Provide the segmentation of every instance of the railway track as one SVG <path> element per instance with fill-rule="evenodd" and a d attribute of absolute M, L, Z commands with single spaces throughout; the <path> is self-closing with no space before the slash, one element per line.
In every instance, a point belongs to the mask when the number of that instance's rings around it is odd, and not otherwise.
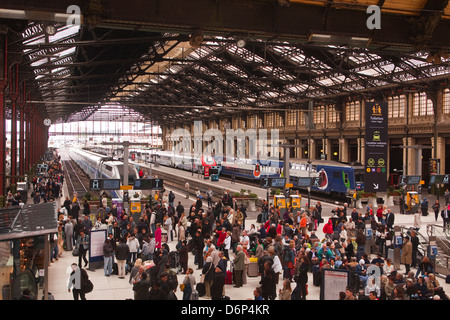
<path fill-rule="evenodd" d="M 85 174 L 78 166 L 74 161 L 69 159 L 70 160 L 63 160 L 63 165 L 65 173 L 65 176 L 69 190 L 69 193 L 78 195 L 77 199 L 82 198 L 89 189 L 85 186 L 89 184 L 89 179 L 87 179 Z"/>

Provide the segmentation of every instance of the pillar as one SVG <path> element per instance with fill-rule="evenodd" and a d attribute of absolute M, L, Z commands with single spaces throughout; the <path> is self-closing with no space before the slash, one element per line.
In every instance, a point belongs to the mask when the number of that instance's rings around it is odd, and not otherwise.
<path fill-rule="evenodd" d="M 327 160 L 331 160 L 332 156 L 331 140 L 327 138 L 325 139 L 323 139 L 323 154 L 325 154 Z"/>
<path fill-rule="evenodd" d="M 1 34 L 0 37 L 0 195 L 5 195 L 6 179 L 6 140 L 5 142 L 6 137 L 5 114 L 5 92 L 7 84 L 8 79 L 7 54 L 7 38 L 6 34 Z"/>
<path fill-rule="evenodd" d="M 434 143 L 436 138 L 432 137 L 431 140 L 432 147 L 436 149 L 436 158 L 441 160 L 440 161 L 440 170 L 437 174 L 445 174 L 445 167 L 446 147 L 446 138 L 444 137 L 437 137 L 436 142 L 437 140 L 437 144 L 435 147 Z"/>
<path fill-rule="evenodd" d="M 17 118 L 17 107 L 19 94 L 18 81 L 18 64 L 16 64 L 11 67 L 10 81 L 9 86 L 10 84 L 11 111 L 11 151 L 10 155 L 11 167 L 11 184 L 15 184 L 17 180 Z"/>
<path fill-rule="evenodd" d="M 358 159 L 360 163 L 364 165 L 365 163 L 365 138 L 357 138 L 358 148 Z"/>
<path fill-rule="evenodd" d="M 340 138 L 339 141 L 339 160 L 342 162 L 348 163 L 349 161 L 349 148 L 348 139 L 342 138 Z"/>
<path fill-rule="evenodd" d="M 308 159 L 313 160 L 315 160 L 315 156 L 316 152 L 315 153 L 316 147 L 316 143 L 315 139 L 311 139 L 313 138 L 309 139 L 308 140 Z"/>
<path fill-rule="evenodd" d="M 415 169 L 416 161 L 416 153 L 414 148 L 404 148 L 403 154 L 404 166 L 404 175 L 412 175 L 416 174 L 416 167 Z M 403 138 L 403 145 L 406 146 L 410 146 L 408 147 L 414 146 L 415 142 L 414 138 L 407 137 L 409 138 Z"/>
<path fill-rule="evenodd" d="M 23 177 L 25 174 L 25 140 L 24 142 L 25 136 L 25 116 L 24 114 L 26 105 L 25 104 L 26 99 L 25 88 L 25 83 L 24 81 L 20 104 L 19 106 L 20 110 L 19 129 L 20 129 L 19 146 L 20 157 L 19 168 L 19 175 Z"/>

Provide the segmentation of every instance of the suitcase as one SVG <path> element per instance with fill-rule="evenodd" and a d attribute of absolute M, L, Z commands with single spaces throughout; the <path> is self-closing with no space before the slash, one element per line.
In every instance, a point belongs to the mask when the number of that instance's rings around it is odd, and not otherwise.
<path fill-rule="evenodd" d="M 254 262 L 250 262 L 250 264 L 248 266 L 247 275 L 250 277 L 257 277 L 259 272 L 258 263 L 253 261 Z"/>
<path fill-rule="evenodd" d="M 317 271 L 313 273 L 313 285 L 316 286 L 320 286 L 321 282 L 321 275 L 320 271 Z"/>
<path fill-rule="evenodd" d="M 258 214 L 256 222 L 258 223 L 262 223 L 262 213 Z"/>
<path fill-rule="evenodd" d="M 233 273 L 230 271 L 226 271 L 225 285 L 226 284 L 232 284 L 233 282 Z"/>

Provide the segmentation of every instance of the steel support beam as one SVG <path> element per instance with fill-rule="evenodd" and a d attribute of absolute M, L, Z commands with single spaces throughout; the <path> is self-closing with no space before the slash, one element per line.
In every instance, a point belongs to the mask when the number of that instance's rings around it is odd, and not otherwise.
<path fill-rule="evenodd" d="M 5 102 L 6 90 L 8 79 L 7 47 L 7 38 L 6 34 L 0 34 L 0 196 L 4 196 L 6 189 L 6 135 L 5 112 Z"/>
<path fill-rule="evenodd" d="M 15 64 L 10 67 L 10 74 L 9 83 L 11 103 L 11 133 L 10 152 L 11 180 L 11 184 L 15 184 L 17 179 L 16 174 L 17 176 L 17 107 L 19 95 L 19 86 L 18 73 L 19 65 Z"/>

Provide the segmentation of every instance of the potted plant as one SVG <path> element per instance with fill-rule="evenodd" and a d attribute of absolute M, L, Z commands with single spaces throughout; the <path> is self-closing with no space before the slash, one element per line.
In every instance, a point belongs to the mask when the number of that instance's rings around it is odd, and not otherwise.
<path fill-rule="evenodd" d="M 251 193 L 250 191 L 249 196 L 249 207 L 250 211 L 256 211 L 256 203 L 258 199 L 258 195 L 254 193 Z"/>

